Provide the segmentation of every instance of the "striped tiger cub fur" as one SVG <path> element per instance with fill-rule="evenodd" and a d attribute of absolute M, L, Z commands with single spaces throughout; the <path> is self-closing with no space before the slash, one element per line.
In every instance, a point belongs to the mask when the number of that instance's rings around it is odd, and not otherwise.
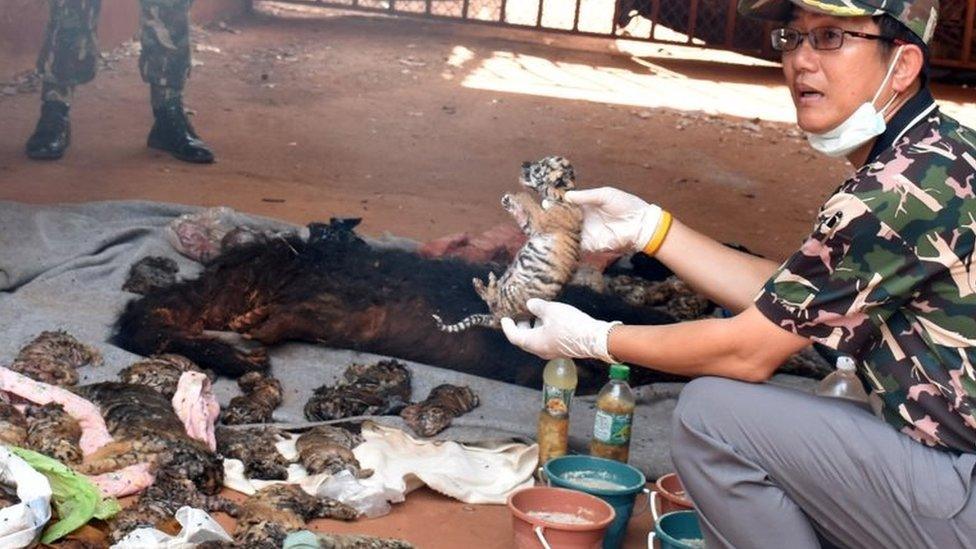
<path fill-rule="evenodd" d="M 445 332 L 455 333 L 477 326 L 500 329 L 501 318 L 510 317 L 517 321 L 532 319 L 525 302 L 532 298 L 553 299 L 572 278 L 580 261 L 580 237 L 582 214 L 580 207 L 563 200 L 564 192 L 575 187 L 575 177 L 573 167 L 564 157 L 550 156 L 533 163 L 523 162 L 520 183 L 538 193 L 542 200 L 541 206 L 526 192 L 503 196 L 502 205 L 513 217 L 528 238 L 502 276 L 496 279 L 494 273 L 489 273 L 487 285 L 480 279 L 473 279 L 474 289 L 489 307 L 490 313 L 472 315 L 454 324 L 445 325 L 439 316 L 433 315 L 439 329 Z"/>

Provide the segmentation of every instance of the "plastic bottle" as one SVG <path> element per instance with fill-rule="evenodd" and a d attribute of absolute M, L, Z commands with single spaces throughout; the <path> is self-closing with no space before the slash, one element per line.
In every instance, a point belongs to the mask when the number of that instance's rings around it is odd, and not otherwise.
<path fill-rule="evenodd" d="M 856 374 L 856 367 L 853 358 L 846 356 L 842 356 L 837 359 L 836 370 L 828 375 L 821 381 L 816 390 L 816 395 L 831 397 L 842 398 L 865 404 L 870 401 L 861 381 Z"/>
<path fill-rule="evenodd" d="M 610 380 L 599 392 L 596 403 L 597 408 L 590 448 L 590 455 L 612 459 L 626 463 L 629 458 L 630 437 L 634 410 L 636 405 L 636 398 L 627 381 L 629 377 L 629 367 L 622 364 L 613 364 L 610 368 Z"/>
<path fill-rule="evenodd" d="M 569 433 L 569 414 L 571 402 L 578 382 L 576 366 L 572 360 L 567 358 L 556 358 L 548 362 L 543 373 L 543 400 L 538 422 L 537 440 L 540 447 L 539 464 L 545 464 L 549 459 L 567 454 Z"/>

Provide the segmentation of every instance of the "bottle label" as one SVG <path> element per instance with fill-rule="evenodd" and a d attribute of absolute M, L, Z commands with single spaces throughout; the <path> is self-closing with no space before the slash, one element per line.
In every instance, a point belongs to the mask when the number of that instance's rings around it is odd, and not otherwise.
<path fill-rule="evenodd" d="M 574 391 L 571 389 L 561 389 L 544 383 L 543 394 L 543 408 L 551 415 L 555 417 L 564 417 L 568 415 L 572 397 Z"/>
<path fill-rule="evenodd" d="M 596 412 L 593 435 L 595 439 L 602 443 L 610 445 L 624 445 L 629 443 L 632 418 L 632 414 L 614 414 L 598 409 Z"/>

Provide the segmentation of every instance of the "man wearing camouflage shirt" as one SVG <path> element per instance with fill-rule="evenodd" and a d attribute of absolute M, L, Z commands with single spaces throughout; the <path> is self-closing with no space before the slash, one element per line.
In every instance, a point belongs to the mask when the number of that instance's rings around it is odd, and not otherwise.
<path fill-rule="evenodd" d="M 190 72 L 189 11 L 192 0 L 140 0 L 141 46 L 139 68 L 143 80 L 150 84 L 150 96 L 155 121 L 148 138 L 147 146 L 168 152 L 178 159 L 195 163 L 212 163 L 214 155 L 199 138 L 187 119 L 182 102 L 182 92 Z M 68 115 L 74 88 L 93 79 L 95 75 L 99 56 L 96 33 L 101 0 L 49 0 L 50 12 L 45 41 L 36 66 L 42 78 L 42 102 L 41 115 L 35 131 L 26 144 L 26 154 L 32 159 L 57 159 L 62 157 L 70 143 L 70 123 Z"/>
<path fill-rule="evenodd" d="M 533 300 L 528 305 L 538 318 L 534 327 L 502 321 L 510 341 L 543 357 L 566 356 L 621 360 L 696 378 L 685 387 L 674 415 L 672 458 L 700 516 L 708 547 L 762 548 L 853 547 L 976 547 L 976 491 L 972 490 L 976 455 L 976 264 L 976 133 L 940 112 L 927 87 L 928 45 L 936 26 L 938 0 L 739 0 L 741 13 L 776 22 L 771 44 L 782 53 L 783 70 L 796 107 L 798 124 L 818 152 L 847 158 L 857 170 L 822 205 L 812 233 L 782 266 L 731 250 L 674 220 L 662 208 L 610 187 L 565 195 L 584 209 L 583 246 L 587 250 L 644 251 L 654 255 L 688 283 L 737 315 L 664 326 L 629 326 L 594 319 L 565 304 Z M 784 361 L 813 341 L 855 358 L 879 406 L 882 420 L 858 404 L 763 384 Z"/>

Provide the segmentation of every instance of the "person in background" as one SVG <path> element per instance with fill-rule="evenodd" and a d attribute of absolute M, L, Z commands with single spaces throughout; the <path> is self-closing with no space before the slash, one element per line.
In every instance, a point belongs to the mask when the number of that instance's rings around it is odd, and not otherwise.
<path fill-rule="evenodd" d="M 147 146 L 168 152 L 180 160 L 195 163 L 210 163 L 214 161 L 214 154 L 198 136 L 187 118 L 182 101 L 183 90 L 190 73 L 191 59 L 188 12 L 193 0 L 140 0 L 141 49 L 139 67 L 142 79 L 150 85 L 150 98 L 155 121 L 148 138 Z M 33 159 L 60 159 L 70 144 L 71 128 L 69 114 L 74 88 L 95 78 L 99 54 L 97 43 L 97 24 L 102 0 L 49 0 L 50 14 L 44 43 L 36 66 L 42 79 L 41 114 L 35 130 L 26 143 L 26 155 Z"/>

